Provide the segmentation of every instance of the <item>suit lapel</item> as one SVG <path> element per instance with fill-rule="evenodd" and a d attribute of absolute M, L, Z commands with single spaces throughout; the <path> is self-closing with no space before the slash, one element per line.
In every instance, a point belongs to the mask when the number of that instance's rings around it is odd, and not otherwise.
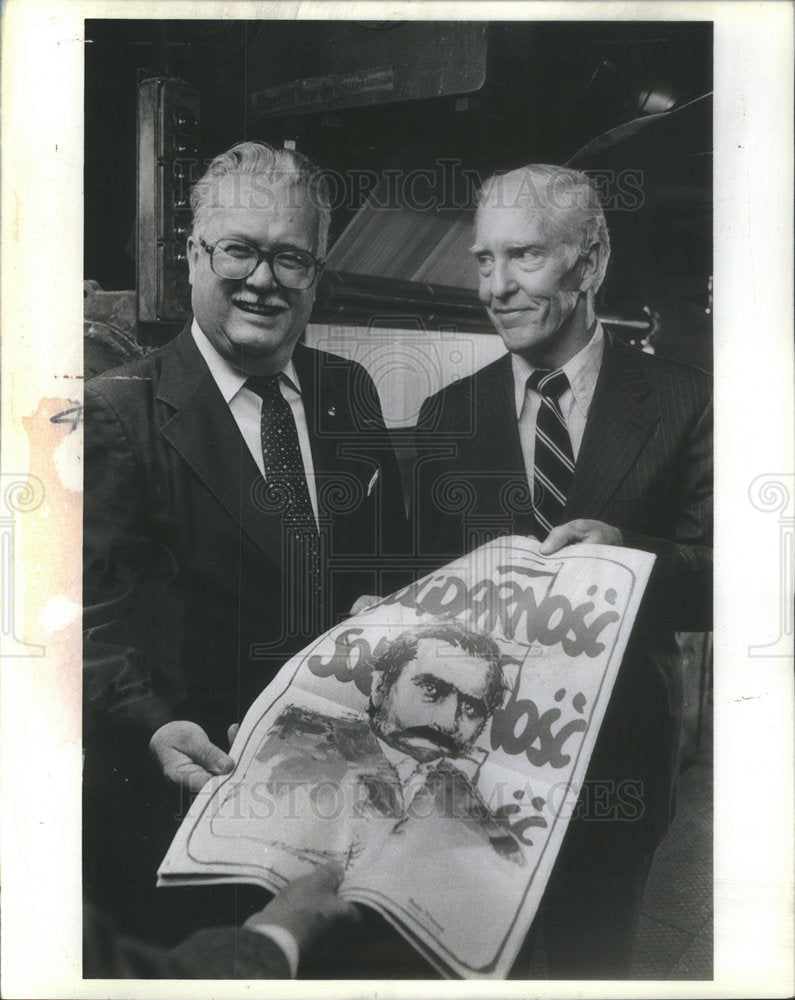
<path fill-rule="evenodd" d="M 300 385 L 309 436 L 320 517 L 324 516 L 325 500 L 332 477 L 339 475 L 345 464 L 338 452 L 340 438 L 344 432 L 352 431 L 349 415 L 350 409 L 344 380 L 333 378 L 332 371 L 325 368 L 323 355 L 298 343 L 293 356 L 293 360 Z"/>
<path fill-rule="evenodd" d="M 376 439 L 382 439 L 382 426 L 370 408 L 373 404 L 369 396 L 357 382 L 348 362 L 326 353 L 297 344 L 293 359 L 300 385 L 307 421 L 317 493 L 321 532 L 333 522 L 333 547 L 335 553 L 361 550 L 363 532 L 374 530 L 374 523 L 346 515 L 345 498 L 357 496 L 364 489 L 378 459 L 370 432 L 375 432 Z M 376 516 L 364 512 L 365 508 L 354 504 L 349 510 L 359 510 L 365 518 Z"/>
<path fill-rule="evenodd" d="M 193 340 L 189 330 L 185 329 L 174 343 L 174 350 L 165 356 L 157 397 L 172 406 L 177 412 L 161 426 L 161 432 L 249 537 L 279 569 L 282 564 L 282 533 L 280 516 L 266 512 L 255 502 L 263 481 L 233 417 Z"/>
<path fill-rule="evenodd" d="M 482 413 L 473 413 L 479 432 L 477 439 L 482 466 L 505 474 L 524 469 L 524 461 L 520 440 L 516 415 L 513 372 L 510 354 L 506 354 L 481 372 L 474 395 L 473 406 L 479 406 L 483 402 Z"/>
<path fill-rule="evenodd" d="M 334 386 L 320 369 L 322 355 L 298 343 L 295 349 L 293 360 L 300 385 L 316 477 L 327 475 L 334 467 L 334 456 L 336 449 L 335 433 L 338 429 L 338 425 L 346 423 L 347 406 L 344 399 L 339 399 Z"/>
<path fill-rule="evenodd" d="M 470 405 L 477 432 L 472 442 L 471 460 L 467 463 L 474 473 L 473 485 L 479 497 L 477 510 L 497 514 L 501 526 L 515 533 L 529 532 L 532 528 L 531 502 L 516 414 L 513 372 L 510 354 L 506 354 L 486 368 L 477 377 Z"/>
<path fill-rule="evenodd" d="M 659 420 L 659 412 L 651 395 L 652 386 L 645 373 L 640 354 L 634 350 L 606 339 L 603 359 L 571 485 L 566 510 L 566 519 L 586 517 L 599 518 L 607 502 L 626 475 Z"/>
<path fill-rule="evenodd" d="M 485 400 L 484 412 L 489 424 L 485 427 L 481 424 L 480 443 L 489 466 L 505 473 L 524 469 L 524 458 L 519 437 L 519 426 L 516 416 L 516 405 L 513 382 L 513 371 L 510 354 L 505 354 L 486 369 L 480 386 L 475 395 L 475 405 L 478 406 L 478 396 Z"/>

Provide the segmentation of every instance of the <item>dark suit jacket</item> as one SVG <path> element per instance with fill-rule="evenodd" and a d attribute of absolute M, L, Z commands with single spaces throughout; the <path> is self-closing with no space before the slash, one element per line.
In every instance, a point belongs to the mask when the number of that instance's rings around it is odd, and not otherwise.
<path fill-rule="evenodd" d="M 293 356 L 302 391 L 316 476 L 324 557 L 324 609 L 308 607 L 299 565 L 295 562 L 278 514 L 267 511 L 261 477 L 232 416 L 187 328 L 176 340 L 144 358 L 89 381 L 85 395 L 84 616 L 86 736 L 126 733 L 144 741 L 164 722 L 183 717 L 200 723 L 217 744 L 226 746 L 225 728 L 240 717 L 284 661 L 345 612 L 361 593 L 388 593 L 396 584 L 389 571 L 405 547 L 405 523 L 397 465 L 386 433 L 376 391 L 364 369 L 351 362 L 298 345 Z"/>
<path fill-rule="evenodd" d="M 639 783 L 643 803 L 642 816 L 625 828 L 656 842 L 672 815 L 682 700 L 680 670 L 674 630 L 698 631 L 711 629 L 712 464 L 711 378 L 703 371 L 626 347 L 608 338 L 563 519 L 594 518 L 622 529 L 626 545 L 656 553 L 657 559 L 588 772 L 589 782 L 610 783 L 613 795 L 620 795 L 619 782 Z M 527 481 L 517 426 L 510 355 L 506 355 L 476 373 L 449 386 L 423 403 L 417 434 L 416 526 L 421 551 L 427 570 L 496 536 L 534 533 Z"/>
<path fill-rule="evenodd" d="M 108 915 L 89 903 L 83 903 L 83 978 L 175 979 L 244 979 L 265 978 L 286 979 L 290 977 L 289 963 L 282 951 L 272 940 L 260 933 L 241 927 L 228 926 L 207 928 L 195 933 L 173 948 L 167 949 L 116 932 Z"/>

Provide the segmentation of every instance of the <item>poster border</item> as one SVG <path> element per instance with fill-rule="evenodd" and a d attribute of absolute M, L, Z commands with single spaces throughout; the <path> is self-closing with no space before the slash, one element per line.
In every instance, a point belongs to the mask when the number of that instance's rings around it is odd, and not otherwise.
<path fill-rule="evenodd" d="M 790 552 L 795 496 L 792 419 L 792 171 L 793 11 L 788 2 L 545 3 L 283 3 L 138 0 L 10 0 L 4 5 L 2 79 L 2 400 L 4 541 L 14 575 L 7 577 L 14 628 L 2 636 L 3 990 L 8 997 L 197 997 L 197 982 L 80 980 L 80 561 L 81 525 L 79 429 L 62 440 L 35 430 L 46 408 L 80 398 L 82 366 L 83 17 L 384 18 L 512 20 L 712 20 L 715 25 L 715 322 L 717 537 L 715 662 L 716 806 L 715 873 L 715 979 L 710 982 L 597 984 L 539 982 L 534 988 L 546 996 L 785 996 L 792 993 L 793 689 L 790 657 L 751 652 L 782 633 L 781 609 L 791 608 Z M 380 996 L 527 996 L 527 981 L 510 983 L 377 984 Z M 372 996 L 367 983 L 258 983 L 245 989 L 247 996 Z M 782 504 L 755 502 L 749 491 L 764 476 L 784 498 Z M 239 997 L 242 983 L 205 982 L 201 996 Z M 33 496 L 10 501 L 10 485 L 23 481 Z M 34 509 L 37 480 L 47 495 Z"/>

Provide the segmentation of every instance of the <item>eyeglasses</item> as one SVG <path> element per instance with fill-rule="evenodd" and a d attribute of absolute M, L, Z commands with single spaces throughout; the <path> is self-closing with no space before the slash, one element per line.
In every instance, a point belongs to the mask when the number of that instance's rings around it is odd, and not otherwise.
<path fill-rule="evenodd" d="M 228 239 L 221 240 L 210 246 L 201 237 L 199 243 L 210 256 L 210 262 L 213 272 L 220 277 L 233 280 L 242 280 L 252 275 L 263 260 L 267 261 L 276 281 L 284 287 L 295 289 L 306 289 L 312 285 L 325 262 L 317 260 L 309 251 L 296 250 L 264 251 L 238 240 Z"/>

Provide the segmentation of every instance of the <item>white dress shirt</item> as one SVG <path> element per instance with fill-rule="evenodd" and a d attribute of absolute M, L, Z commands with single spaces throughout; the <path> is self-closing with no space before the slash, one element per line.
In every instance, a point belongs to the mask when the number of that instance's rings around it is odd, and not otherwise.
<path fill-rule="evenodd" d="M 569 380 L 569 387 L 560 395 L 559 404 L 568 428 L 573 454 L 576 461 L 584 433 L 589 410 L 601 365 L 604 347 L 604 335 L 601 324 L 597 322 L 594 333 L 590 341 L 561 368 Z M 515 352 L 511 356 L 514 380 L 515 402 L 519 433 L 529 488 L 533 490 L 533 479 L 536 423 L 543 396 L 536 390 L 526 386 L 527 379 L 537 368 Z"/>
<path fill-rule="evenodd" d="M 217 350 L 202 331 L 194 318 L 191 329 L 192 336 L 236 422 L 246 445 L 256 463 L 261 475 L 265 478 L 261 431 L 262 398 L 244 385 L 248 376 L 234 368 Z M 311 502 L 316 521 L 318 517 L 317 493 L 306 416 L 301 394 L 301 389 L 292 359 L 281 370 L 282 377 L 279 381 L 280 391 L 291 407 L 296 426 L 300 450 Z"/>

